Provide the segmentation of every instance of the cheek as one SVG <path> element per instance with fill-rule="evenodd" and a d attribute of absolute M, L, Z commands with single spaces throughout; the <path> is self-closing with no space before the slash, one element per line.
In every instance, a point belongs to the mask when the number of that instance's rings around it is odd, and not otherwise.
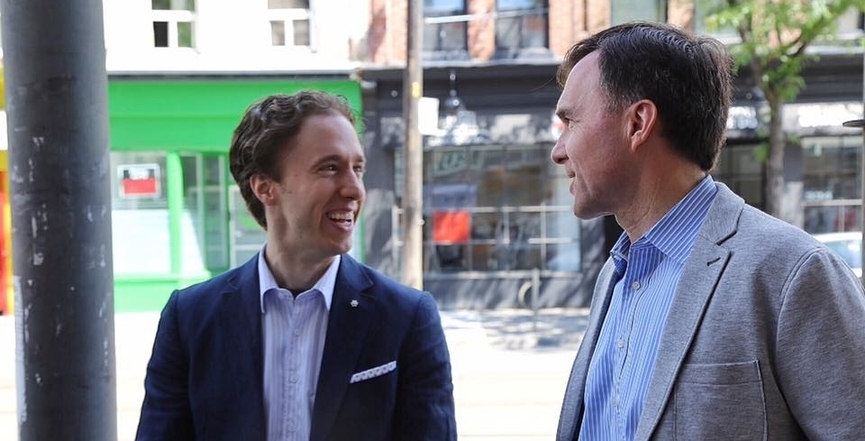
<path fill-rule="evenodd" d="M 590 169 L 597 165 L 598 162 L 604 160 L 604 155 L 600 154 L 603 151 L 597 146 L 573 136 L 565 146 L 565 148 L 568 158 L 576 169 Z"/>

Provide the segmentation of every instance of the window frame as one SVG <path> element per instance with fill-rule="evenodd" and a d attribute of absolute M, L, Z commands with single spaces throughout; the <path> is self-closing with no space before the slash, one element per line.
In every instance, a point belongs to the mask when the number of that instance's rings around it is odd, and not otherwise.
<path fill-rule="evenodd" d="M 269 45 L 274 48 L 300 49 L 313 50 L 316 45 L 314 29 L 314 14 L 311 7 L 308 9 L 299 8 L 285 9 L 266 9 L 266 21 L 270 29 L 271 40 Z M 308 24 L 308 45 L 296 44 L 294 41 L 294 22 L 306 20 Z M 283 31 L 284 43 L 280 45 L 273 42 L 273 22 L 281 22 L 283 25 Z"/>
<path fill-rule="evenodd" d="M 617 11 L 619 15 L 626 11 L 634 4 L 646 5 L 646 0 L 638 0 L 630 1 L 625 5 L 620 5 L 624 0 L 610 0 L 610 25 L 617 25 L 636 20 L 641 20 L 665 23 L 668 19 L 669 9 L 667 0 L 651 0 L 654 4 L 657 17 L 634 16 L 630 15 L 623 17 L 617 17 Z M 617 8 L 617 4 L 622 6 Z"/>
<path fill-rule="evenodd" d="M 516 57 L 528 52 L 541 51 L 548 52 L 550 36 L 549 22 L 549 1 L 543 0 L 538 6 L 535 1 L 530 1 L 531 6 L 527 8 L 523 7 L 500 8 L 500 0 L 496 0 L 495 35 L 496 58 L 509 57 Z M 504 46 L 499 32 L 501 20 L 513 19 L 517 17 L 517 38 L 518 42 L 516 46 Z M 528 35 L 526 29 L 532 25 L 528 22 L 537 16 L 545 23 L 542 37 L 544 43 L 540 46 L 534 46 L 529 43 L 535 36 L 535 34 Z"/>
<path fill-rule="evenodd" d="M 423 58 L 429 60 L 442 60 L 469 59 L 468 44 L 468 24 L 471 19 L 467 12 L 467 4 L 464 0 L 450 3 L 461 3 L 462 7 L 451 9 L 424 5 L 423 12 L 424 19 L 423 30 Z M 445 48 L 443 43 L 446 41 L 444 36 L 448 34 L 445 30 L 449 27 L 458 27 L 462 28 L 458 31 L 461 47 Z M 438 35 L 430 48 L 431 39 L 426 37 L 429 35 Z"/>
<path fill-rule="evenodd" d="M 426 151 L 424 163 L 424 211 L 423 258 L 424 272 L 433 276 L 445 274 L 469 274 L 482 277 L 497 277 L 502 274 L 529 273 L 536 268 L 546 274 L 571 274 L 580 272 L 582 266 L 580 222 L 574 215 L 570 198 L 556 201 L 548 192 L 564 186 L 552 163 L 548 161 L 548 145 L 531 143 L 503 144 L 490 144 L 441 145 Z M 463 221 L 468 214 L 468 235 L 451 240 L 437 237 L 435 224 L 439 214 L 461 212 Z M 544 183 L 544 187 L 520 186 L 537 190 L 514 195 L 504 186 L 488 192 L 506 168 L 509 173 L 520 173 L 529 179 Z M 396 204 L 392 216 L 393 237 L 401 238 L 402 210 Z M 394 247 L 395 259 L 401 251 L 403 244 L 399 239 Z M 395 166 L 403 160 L 401 151 L 396 151 Z M 396 184 L 401 181 L 402 172 L 397 165 Z M 509 198 L 501 199 L 493 193 L 510 194 Z M 397 187 L 397 198 L 402 196 Z"/>
<path fill-rule="evenodd" d="M 167 23 L 167 46 L 156 46 L 156 31 L 154 27 L 153 31 L 153 47 L 159 49 L 193 49 L 197 47 L 196 38 L 196 12 L 187 10 L 151 10 L 151 22 L 154 24 L 158 22 L 163 22 Z M 191 27 L 190 46 L 180 46 L 179 35 L 179 23 L 189 23 Z"/>

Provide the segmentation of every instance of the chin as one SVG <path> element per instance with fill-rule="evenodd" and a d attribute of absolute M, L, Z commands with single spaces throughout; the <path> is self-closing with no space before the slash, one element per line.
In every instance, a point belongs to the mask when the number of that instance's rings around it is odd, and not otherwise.
<path fill-rule="evenodd" d="M 592 217 L 587 217 L 587 212 L 584 207 L 580 206 L 575 203 L 572 207 L 572 211 L 574 215 L 578 218 L 583 219 L 588 219 Z"/>
<path fill-rule="evenodd" d="M 349 252 L 352 248 L 352 243 L 347 243 L 349 244 L 337 244 L 334 248 L 334 254 L 345 254 Z"/>
<path fill-rule="evenodd" d="M 588 220 L 604 216 L 607 213 L 600 212 L 597 210 L 593 210 L 583 207 L 575 205 L 573 208 L 573 214 L 578 218 L 582 220 Z"/>

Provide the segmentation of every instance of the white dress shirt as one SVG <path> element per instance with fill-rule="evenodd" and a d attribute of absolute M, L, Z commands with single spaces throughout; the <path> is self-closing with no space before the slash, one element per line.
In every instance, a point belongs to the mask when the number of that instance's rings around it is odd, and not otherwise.
<path fill-rule="evenodd" d="M 289 290 L 279 287 L 264 257 L 264 247 L 258 256 L 258 268 L 260 287 L 263 334 L 263 355 L 264 359 L 263 392 L 269 441 L 307 441 L 310 435 L 312 413 L 326 334 L 329 312 L 340 259 L 338 255 L 324 274 L 312 288 L 295 296 Z"/>

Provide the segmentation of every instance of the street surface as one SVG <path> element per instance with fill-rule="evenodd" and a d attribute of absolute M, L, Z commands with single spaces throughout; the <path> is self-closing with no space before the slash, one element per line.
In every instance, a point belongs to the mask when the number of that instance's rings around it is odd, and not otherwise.
<path fill-rule="evenodd" d="M 586 325 L 588 311 L 584 309 L 546 309 L 539 311 L 535 320 L 531 311 L 522 309 L 488 311 L 442 311 L 442 318 L 451 353 L 454 381 L 457 425 L 460 441 L 546 441 L 554 438 L 561 402 L 572 361 Z M 118 313 L 115 319 L 115 336 L 117 377 L 118 441 L 130 441 L 134 439 L 143 392 L 143 380 L 159 313 Z M 0 316 L 0 440 L 17 440 L 15 329 L 14 316 Z"/>

